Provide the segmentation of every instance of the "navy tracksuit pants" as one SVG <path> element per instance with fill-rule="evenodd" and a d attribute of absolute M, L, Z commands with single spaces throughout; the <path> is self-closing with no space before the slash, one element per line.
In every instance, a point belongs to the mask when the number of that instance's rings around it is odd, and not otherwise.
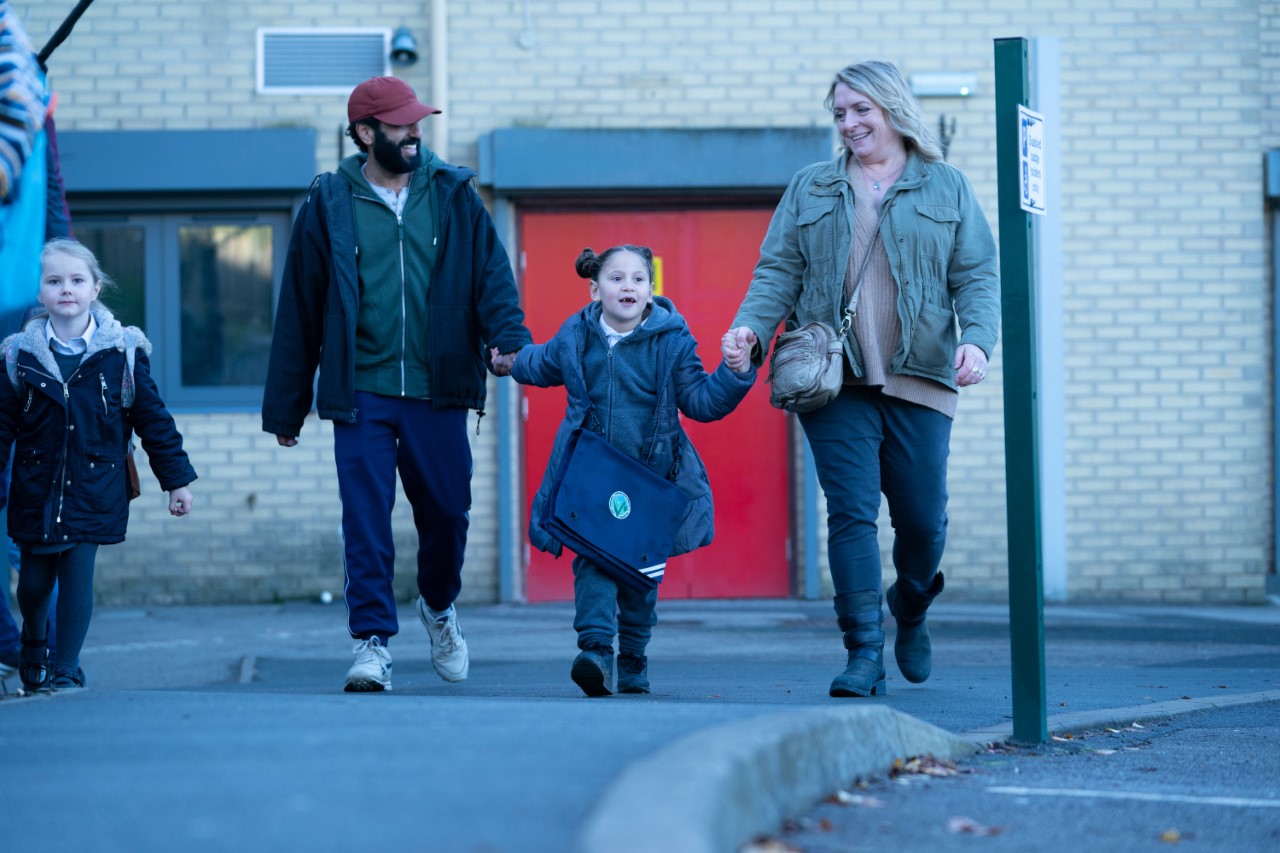
<path fill-rule="evenodd" d="M 448 608 L 459 594 L 471 501 L 472 454 L 466 433 L 466 408 L 434 409 L 429 401 L 355 392 L 357 415 L 355 423 L 334 422 L 335 457 L 341 498 L 345 557 L 345 594 L 350 634 L 358 640 L 378 636 L 384 643 L 399 631 L 393 585 L 395 552 L 391 516 L 395 500 L 397 471 L 412 509 L 418 535 L 417 588 L 429 607 L 440 612 Z"/>

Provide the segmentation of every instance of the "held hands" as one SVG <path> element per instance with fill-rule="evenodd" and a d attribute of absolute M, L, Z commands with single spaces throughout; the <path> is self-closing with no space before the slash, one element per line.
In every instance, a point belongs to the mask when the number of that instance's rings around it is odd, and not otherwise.
<path fill-rule="evenodd" d="M 745 373 L 751 371 L 751 354 L 758 342 L 757 336 L 749 327 L 743 326 L 728 330 L 722 337 L 722 353 L 725 363 L 734 371 L 738 373 Z"/>
<path fill-rule="evenodd" d="M 169 510 L 171 515 L 175 517 L 181 517 L 187 514 L 191 511 L 193 497 L 191 491 L 185 486 L 172 490 L 169 494 Z"/>
<path fill-rule="evenodd" d="M 497 348 L 495 347 L 490 349 L 490 353 L 493 373 L 499 377 L 508 376 L 511 372 L 518 350 L 510 353 L 500 354 Z"/>
<path fill-rule="evenodd" d="M 963 344 L 957 349 L 954 364 L 956 372 L 956 383 L 961 387 L 976 385 L 985 378 L 988 362 L 986 356 L 980 348 L 971 344 Z"/>

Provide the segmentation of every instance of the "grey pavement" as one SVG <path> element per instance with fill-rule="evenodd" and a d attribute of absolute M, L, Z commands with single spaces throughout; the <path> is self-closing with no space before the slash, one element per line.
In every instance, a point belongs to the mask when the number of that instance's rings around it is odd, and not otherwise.
<path fill-rule="evenodd" d="M 10 772 L 0 775 L 0 813 L 8 832 L 36 813 L 42 830 L 23 839 L 35 850 L 255 850 L 638 851 L 729 851 L 811 809 L 827 795 L 912 754 L 959 758 L 1012 732 L 1008 618 L 1005 606 L 947 602 L 944 596 L 929 616 L 935 643 L 934 675 L 925 685 L 908 685 L 891 664 L 887 697 L 833 701 L 825 691 L 844 659 L 829 603 L 785 600 L 661 602 L 649 658 L 653 695 L 585 699 L 567 675 L 575 649 L 571 605 L 460 605 L 460 617 L 473 654 L 469 680 L 447 685 L 431 670 L 428 641 L 410 606 L 402 606 L 404 633 L 392 641 L 394 691 L 383 695 L 346 695 L 340 689 L 351 654 L 342 604 L 293 603 L 275 606 L 99 608 L 83 656 L 89 690 L 0 700 L 0 751 Z M 1052 731 L 1178 718 L 1204 708 L 1257 708 L 1280 699 L 1280 607 L 1046 607 L 1047 698 Z"/>

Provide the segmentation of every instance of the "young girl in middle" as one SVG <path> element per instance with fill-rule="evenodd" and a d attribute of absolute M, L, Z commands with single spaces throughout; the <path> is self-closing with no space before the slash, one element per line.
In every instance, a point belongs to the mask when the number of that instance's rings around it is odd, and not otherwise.
<path fill-rule="evenodd" d="M 692 499 L 676 538 L 673 556 L 710 544 L 713 534 L 712 496 L 705 467 L 682 428 L 677 411 L 704 423 L 730 414 L 754 384 L 755 370 L 745 359 L 733 358 L 741 373 L 724 364 L 708 375 L 696 351 L 697 342 L 671 300 L 652 294 L 653 254 L 647 247 L 620 244 L 600 254 L 585 248 L 574 265 L 579 276 L 590 280 L 590 303 L 568 319 L 549 342 L 520 349 L 510 373 L 520 383 L 545 387 L 565 385 L 567 397 L 566 415 L 558 430 L 546 473 L 532 505 L 529 534 L 534 546 L 559 556 L 564 546 L 538 523 L 569 435 L 580 426 L 598 432 L 614 446 L 666 477 L 679 453 L 676 482 Z M 571 668 L 571 679 L 590 697 L 611 695 L 614 667 L 614 635 L 618 634 L 617 691 L 623 693 L 649 693 L 646 649 L 656 617 L 657 589 L 641 592 L 618 583 L 591 561 L 577 555 L 573 561 L 576 628 L 580 652 Z M 725 356 L 738 355 L 723 342 Z"/>

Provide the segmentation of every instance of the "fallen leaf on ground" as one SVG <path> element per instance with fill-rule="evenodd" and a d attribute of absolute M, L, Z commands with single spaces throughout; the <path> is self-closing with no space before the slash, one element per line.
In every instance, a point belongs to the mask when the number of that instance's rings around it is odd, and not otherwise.
<path fill-rule="evenodd" d="M 921 775 L 941 777 L 957 775 L 959 771 L 955 763 L 944 759 L 939 759 L 931 755 L 913 757 L 906 759 L 896 759 L 890 770 L 890 776 L 895 777 L 905 775 Z"/>
<path fill-rule="evenodd" d="M 872 796 L 855 794 L 842 790 L 838 790 L 827 801 L 842 805 L 855 805 L 870 808 L 883 808 L 885 805 L 884 801 Z"/>
<path fill-rule="evenodd" d="M 740 853 L 801 853 L 798 849 L 776 838 L 757 838 L 740 847 Z"/>
<path fill-rule="evenodd" d="M 981 836 L 990 836 L 999 835 L 1003 830 L 1002 826 L 988 827 L 969 818 L 956 816 L 949 819 L 947 825 L 948 831 L 957 834 Z"/>

